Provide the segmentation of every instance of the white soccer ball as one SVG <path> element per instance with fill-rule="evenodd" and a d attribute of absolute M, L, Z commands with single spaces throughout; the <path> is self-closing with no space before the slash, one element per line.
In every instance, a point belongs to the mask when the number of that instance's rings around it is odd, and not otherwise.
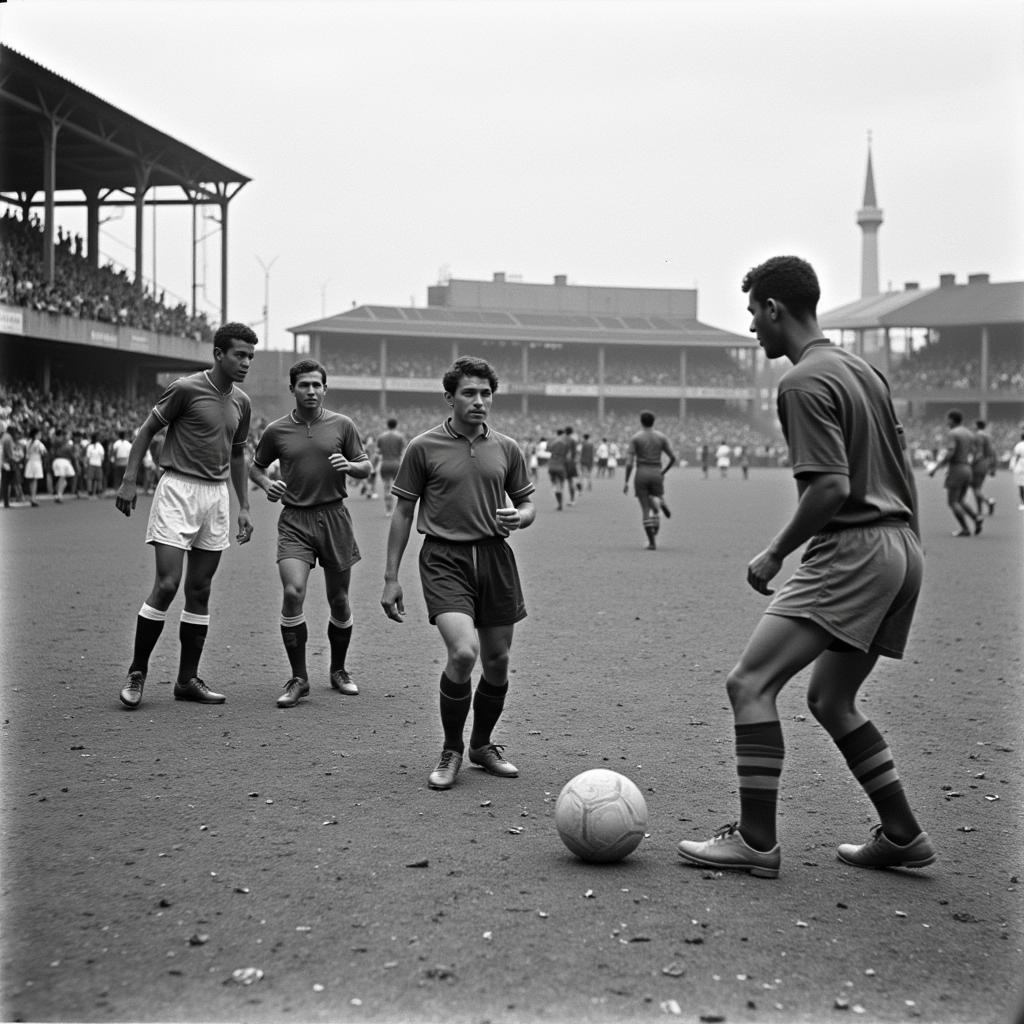
<path fill-rule="evenodd" d="M 646 802 L 640 790 L 628 777 L 607 769 L 591 769 L 576 776 L 563 787 L 556 801 L 554 813 L 555 825 L 562 840 L 568 849 L 582 859 L 590 862 L 609 863 L 621 860 L 635 849 L 644 837 L 648 819 Z"/>

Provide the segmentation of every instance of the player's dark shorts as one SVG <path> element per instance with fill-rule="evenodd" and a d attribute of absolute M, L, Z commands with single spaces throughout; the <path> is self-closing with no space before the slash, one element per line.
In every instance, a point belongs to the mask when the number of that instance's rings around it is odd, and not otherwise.
<path fill-rule="evenodd" d="M 447 612 L 458 612 L 471 616 L 477 629 L 510 625 L 524 619 L 527 614 L 513 549 L 500 537 L 473 543 L 454 543 L 426 536 L 419 554 L 420 579 L 430 623 L 435 624 L 438 615 Z"/>
<path fill-rule="evenodd" d="M 635 495 L 639 498 L 647 496 L 664 497 L 664 478 L 660 467 L 637 465 L 634 480 Z"/>
<path fill-rule="evenodd" d="M 966 463 L 952 463 L 947 465 L 947 471 L 944 480 L 944 486 L 949 491 L 963 492 L 970 485 L 972 475 L 970 466 Z"/>
<path fill-rule="evenodd" d="M 982 488 L 989 473 L 989 466 L 987 462 L 983 461 L 972 464 L 971 471 L 971 479 L 970 484 L 971 488 L 977 490 Z"/>
<path fill-rule="evenodd" d="M 564 468 L 549 468 L 548 472 L 551 483 L 556 486 L 565 483 L 567 474 Z"/>
<path fill-rule="evenodd" d="M 361 556 L 355 540 L 349 511 L 342 501 L 307 508 L 286 506 L 282 509 L 278 522 L 277 561 L 292 557 L 313 566 L 319 562 L 323 568 L 334 571 L 344 571 L 360 560 Z"/>
<path fill-rule="evenodd" d="M 765 613 L 812 620 L 837 638 L 836 649 L 850 648 L 892 658 L 901 658 L 905 648 L 923 576 L 923 555 L 920 542 L 908 524 L 892 521 L 819 533 L 809 541 L 797 571 L 776 593 Z"/>
<path fill-rule="evenodd" d="M 378 471 L 379 475 L 382 480 L 395 479 L 400 465 L 400 461 L 381 461 Z"/>

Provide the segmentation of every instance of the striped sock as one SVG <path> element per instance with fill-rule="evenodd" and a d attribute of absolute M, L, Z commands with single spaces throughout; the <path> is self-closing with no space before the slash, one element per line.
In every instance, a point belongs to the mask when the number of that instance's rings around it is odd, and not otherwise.
<path fill-rule="evenodd" d="M 444 733 L 444 748 L 462 753 L 464 749 L 463 732 L 471 705 L 471 680 L 464 683 L 452 682 L 443 671 L 440 680 L 440 713 L 442 726 Z"/>
<path fill-rule="evenodd" d="M 780 723 L 775 720 L 735 726 L 735 743 L 740 802 L 740 831 L 747 844 L 757 850 L 771 850 L 777 843 L 776 820 L 778 790 L 785 752 L 783 736 Z"/>
<path fill-rule="evenodd" d="M 308 637 L 308 630 L 303 613 L 293 617 L 281 616 L 280 625 L 282 639 L 290 665 L 292 676 L 308 680 L 308 671 L 306 663 L 306 649 Z"/>
<path fill-rule="evenodd" d="M 915 838 L 921 830 L 910 807 L 901 781 L 897 773 L 889 746 L 875 725 L 870 720 L 834 742 L 844 757 L 852 773 L 864 790 L 877 810 L 886 836 L 896 844 L 903 844 Z"/>

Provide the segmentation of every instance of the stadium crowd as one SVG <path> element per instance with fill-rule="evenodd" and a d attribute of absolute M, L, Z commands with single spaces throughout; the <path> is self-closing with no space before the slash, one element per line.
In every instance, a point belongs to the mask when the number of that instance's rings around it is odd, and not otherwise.
<path fill-rule="evenodd" d="M 212 340 L 212 330 L 204 315 L 192 317 L 183 302 L 174 306 L 166 305 L 164 292 L 159 297 L 137 290 L 124 269 L 116 269 L 112 263 L 95 268 L 83 254 L 81 238 L 59 229 L 55 246 L 55 281 L 48 282 L 43 252 L 44 238 L 42 224 L 34 213 L 27 221 L 9 210 L 0 219 L 0 304 L 23 307 L 42 313 L 87 319 L 203 341 Z"/>

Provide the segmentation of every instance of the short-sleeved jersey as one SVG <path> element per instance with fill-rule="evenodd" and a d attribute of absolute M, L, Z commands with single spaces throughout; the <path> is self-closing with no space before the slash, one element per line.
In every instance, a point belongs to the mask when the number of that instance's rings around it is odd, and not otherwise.
<path fill-rule="evenodd" d="M 914 510 L 914 497 L 905 462 L 903 433 L 893 408 L 888 384 L 881 374 L 861 358 L 823 339 L 808 344 L 798 361 L 779 381 L 777 405 L 780 422 L 789 448 L 793 475 L 832 473 L 846 475 L 851 483 L 849 496 L 829 524 L 831 528 L 866 525 L 888 518 L 911 520 Z"/>
<path fill-rule="evenodd" d="M 638 466 L 655 466 L 660 468 L 663 453 L 671 459 L 675 457 L 667 436 L 663 433 L 653 428 L 644 428 L 633 435 L 629 442 L 627 454 L 627 461 Z"/>
<path fill-rule="evenodd" d="M 347 497 L 346 473 L 334 471 L 328 460 L 331 454 L 340 453 L 351 463 L 368 462 L 356 425 L 348 416 L 323 409 L 319 418 L 308 424 L 297 418 L 294 411 L 270 423 L 263 432 L 253 458 L 254 465 L 265 470 L 276 458 L 280 463 L 281 475 L 288 489 L 281 503 L 289 507 L 308 508 L 340 501 Z"/>
<path fill-rule="evenodd" d="M 970 430 L 961 424 L 950 429 L 947 435 L 946 443 L 948 454 L 947 465 L 969 465 L 973 457 L 975 446 L 974 436 Z"/>
<path fill-rule="evenodd" d="M 547 453 L 547 468 L 552 472 L 564 474 L 566 469 L 568 445 L 564 437 L 560 435 L 548 446 Z"/>
<path fill-rule="evenodd" d="M 973 466 L 976 471 L 989 471 L 996 463 L 996 456 L 994 446 L 990 435 L 983 429 L 978 429 L 974 435 L 974 449 Z"/>
<path fill-rule="evenodd" d="M 397 463 L 401 460 L 407 441 L 405 435 L 396 430 L 388 430 L 378 436 L 376 440 L 377 452 L 382 463 Z"/>
<path fill-rule="evenodd" d="M 391 491 L 400 498 L 419 501 L 416 529 L 423 534 L 452 542 L 476 542 L 501 536 L 496 527 L 496 508 L 507 506 L 507 499 L 517 505 L 535 491 L 519 446 L 513 439 L 486 427 L 477 437 L 470 439 L 454 431 L 450 419 L 410 440 Z"/>
<path fill-rule="evenodd" d="M 234 385 L 224 394 L 212 383 L 208 370 L 174 380 L 163 393 L 152 411 L 157 420 L 167 428 L 166 439 L 160 455 L 160 464 L 162 468 L 205 480 L 228 480 L 232 455 L 245 447 L 251 419 L 251 404 L 247 395 Z"/>

